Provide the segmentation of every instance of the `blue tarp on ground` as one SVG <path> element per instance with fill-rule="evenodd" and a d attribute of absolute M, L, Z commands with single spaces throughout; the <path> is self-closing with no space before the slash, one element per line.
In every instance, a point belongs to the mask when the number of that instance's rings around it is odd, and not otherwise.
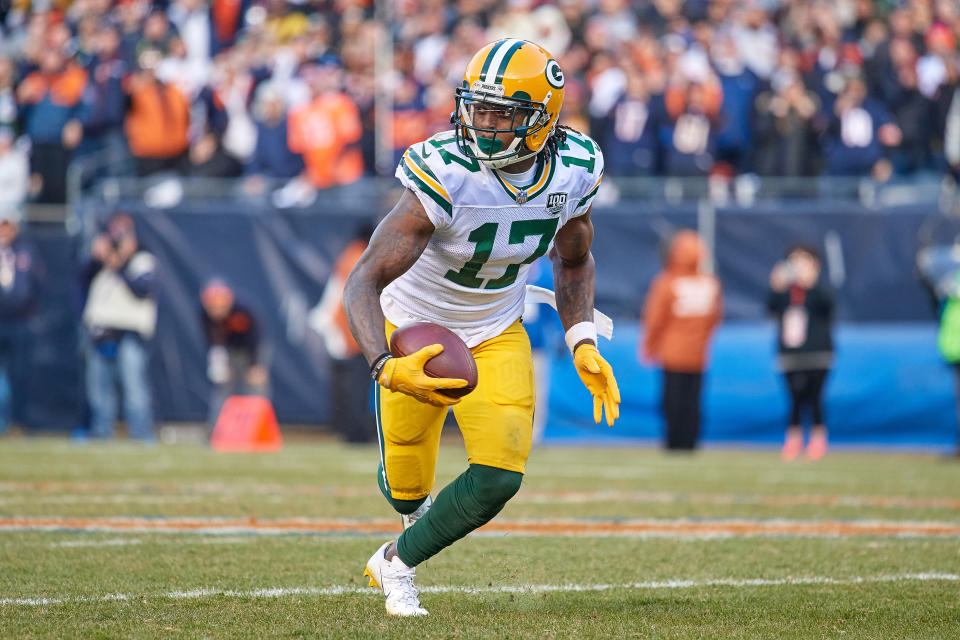
<path fill-rule="evenodd" d="M 836 332 L 836 363 L 825 389 L 826 418 L 833 442 L 891 446 L 954 446 L 957 440 L 957 426 L 954 373 L 937 355 L 934 323 L 908 323 L 904 324 L 842 324 Z M 788 407 L 786 387 L 776 369 L 774 325 L 767 323 L 727 323 L 718 330 L 712 350 L 712 364 L 705 379 L 703 401 L 703 441 L 773 443 L 782 440 Z M 660 372 L 643 366 L 637 361 L 638 326 L 620 322 L 611 343 L 602 340 L 601 348 L 616 372 L 622 394 L 621 418 L 613 429 L 593 423 L 591 399 L 576 375 L 569 355 L 555 349 L 551 373 L 550 411 L 545 438 L 554 442 L 631 438 L 662 439 L 663 428 L 659 410 L 661 389 Z"/>

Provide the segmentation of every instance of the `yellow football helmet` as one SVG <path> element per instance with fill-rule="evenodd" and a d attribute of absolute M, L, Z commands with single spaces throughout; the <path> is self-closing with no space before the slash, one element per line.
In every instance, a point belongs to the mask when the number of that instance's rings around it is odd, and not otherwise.
<path fill-rule="evenodd" d="M 555 131 L 564 95 L 564 77 L 559 65 L 545 49 L 531 42 L 515 39 L 502 39 L 485 46 L 476 53 L 467 65 L 462 86 L 456 89 L 456 106 L 452 120 L 455 127 L 457 142 L 461 149 L 492 168 L 499 168 L 527 158 L 540 152 Z M 490 128 L 477 126 L 475 117 L 479 109 L 495 111 L 512 123 L 510 128 Z M 503 138 L 504 134 L 514 134 L 514 139 L 507 144 Z"/>

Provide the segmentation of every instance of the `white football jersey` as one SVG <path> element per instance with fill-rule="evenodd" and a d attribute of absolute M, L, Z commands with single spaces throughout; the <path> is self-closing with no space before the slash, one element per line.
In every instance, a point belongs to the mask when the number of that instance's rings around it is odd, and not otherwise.
<path fill-rule="evenodd" d="M 530 265 L 547 252 L 557 231 L 570 219 L 587 213 L 598 190 L 604 169 L 602 153 L 594 141 L 584 134 L 569 132 L 558 153 L 541 152 L 532 182 L 524 188 L 513 186 L 498 172 L 460 151 L 452 131 L 446 131 L 407 149 L 395 173 L 402 183 L 416 194 L 436 229 L 422 254 L 410 269 L 386 287 L 381 294 L 381 305 L 387 319 L 398 327 L 413 321 L 427 321 L 450 328 L 471 347 L 500 334 L 521 316 L 523 311 L 525 284 Z"/>

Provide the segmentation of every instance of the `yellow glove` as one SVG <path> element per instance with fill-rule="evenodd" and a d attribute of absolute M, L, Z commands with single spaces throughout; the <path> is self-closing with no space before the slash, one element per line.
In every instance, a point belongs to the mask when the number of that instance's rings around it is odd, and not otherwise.
<path fill-rule="evenodd" d="M 576 370 L 584 384 L 590 392 L 593 398 L 594 421 L 599 424 L 601 419 L 601 410 L 605 406 L 606 420 L 608 425 L 612 427 L 619 416 L 620 393 L 611 367 L 601 355 L 593 344 L 585 343 L 577 347 L 574 354 L 574 363 Z"/>
<path fill-rule="evenodd" d="M 436 390 L 461 388 L 467 385 L 467 380 L 450 378 L 434 378 L 424 373 L 424 367 L 428 360 L 442 352 L 444 347 L 439 344 L 427 346 L 408 356 L 390 358 L 384 365 L 378 381 L 380 385 L 391 390 L 409 395 L 423 402 L 439 407 L 457 404 L 461 399 L 447 396 Z"/>

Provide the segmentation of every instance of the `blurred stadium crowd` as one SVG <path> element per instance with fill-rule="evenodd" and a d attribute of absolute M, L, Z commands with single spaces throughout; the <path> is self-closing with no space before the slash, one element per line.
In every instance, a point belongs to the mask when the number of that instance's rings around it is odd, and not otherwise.
<path fill-rule="evenodd" d="M 375 169 L 375 94 L 391 91 L 393 144 L 396 152 L 448 125 L 453 93 L 469 57 L 485 43 L 506 36 L 535 40 L 558 57 L 567 79 L 563 121 L 594 136 L 605 150 L 610 175 L 872 175 L 877 178 L 960 167 L 960 102 L 957 98 L 960 8 L 955 0 L 631 0 L 504 0 L 395 0 L 378 10 L 371 0 L 17 0 L 3 5 L 0 69 L 0 171 L 6 200 L 64 201 L 67 164 L 77 157 L 99 152 L 111 171 L 149 175 L 163 170 L 208 177 L 246 177 L 249 192 L 262 191 L 264 179 L 299 178 L 316 189 L 355 181 Z M 392 37 L 394 71 L 382 80 L 375 75 L 375 50 L 386 34 Z"/>

